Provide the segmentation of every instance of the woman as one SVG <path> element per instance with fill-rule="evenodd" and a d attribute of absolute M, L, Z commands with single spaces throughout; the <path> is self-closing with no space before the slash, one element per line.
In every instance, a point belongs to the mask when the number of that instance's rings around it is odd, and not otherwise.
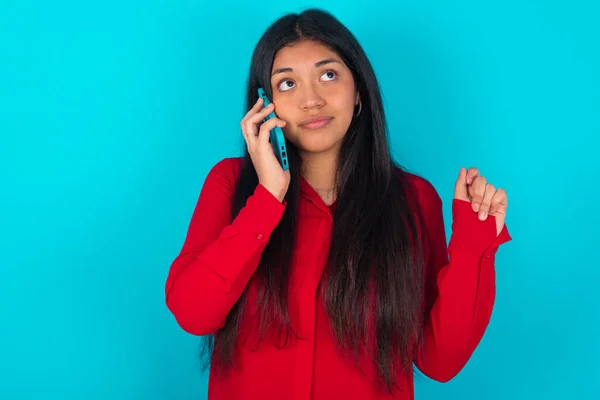
<path fill-rule="evenodd" d="M 172 264 L 166 283 L 166 303 L 182 328 L 191 334 L 206 335 L 210 359 L 209 399 L 413 399 L 413 363 L 426 375 L 438 381 L 448 381 L 462 369 L 482 337 L 491 315 L 495 294 L 494 257 L 499 245 L 511 239 L 504 223 L 507 204 L 506 192 L 487 183 L 476 168 L 459 170 L 452 207 L 452 237 L 447 248 L 440 196 L 427 180 L 402 170 L 391 159 L 386 138 L 386 125 L 381 96 L 371 64 L 353 35 L 330 14 L 313 8 L 300 14 L 286 15 L 274 23 L 261 38 L 253 55 L 247 94 L 247 113 L 240 123 L 246 146 L 245 158 L 226 158 L 215 165 L 206 177 L 182 250 Z M 269 143 L 269 130 L 278 125 L 284 130 L 289 156 L 289 170 L 282 170 Z M 256 92 L 262 86 L 274 105 L 265 109 Z M 262 122 L 274 109 L 278 118 Z"/>

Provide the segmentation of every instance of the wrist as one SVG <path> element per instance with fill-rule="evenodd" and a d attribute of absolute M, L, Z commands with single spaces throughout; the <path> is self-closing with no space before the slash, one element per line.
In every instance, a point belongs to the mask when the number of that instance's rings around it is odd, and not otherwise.
<path fill-rule="evenodd" d="M 270 187 L 261 183 L 270 194 L 274 197 L 280 202 L 282 203 L 285 197 L 286 192 L 287 191 L 282 189 Z"/>

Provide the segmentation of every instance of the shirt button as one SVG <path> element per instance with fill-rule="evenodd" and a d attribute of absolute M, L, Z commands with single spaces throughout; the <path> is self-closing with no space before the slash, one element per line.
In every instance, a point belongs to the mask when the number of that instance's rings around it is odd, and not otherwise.
<path fill-rule="evenodd" d="M 257 239 L 262 240 L 263 239 L 263 235 L 259 233 L 259 234 L 256 235 Z"/>

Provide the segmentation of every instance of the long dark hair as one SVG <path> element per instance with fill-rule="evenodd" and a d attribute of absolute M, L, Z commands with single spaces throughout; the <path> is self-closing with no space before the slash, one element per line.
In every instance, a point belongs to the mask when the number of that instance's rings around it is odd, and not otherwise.
<path fill-rule="evenodd" d="M 328 261 L 320 287 L 325 307 L 338 343 L 345 353 L 357 360 L 362 351 L 372 352 L 380 381 L 388 392 L 393 390 L 398 371 L 408 372 L 421 335 L 423 320 L 423 256 L 418 235 L 423 220 L 416 201 L 416 195 L 404 171 L 391 159 L 387 138 L 387 128 L 379 86 L 370 62 L 353 34 L 332 15 L 319 9 L 308 9 L 301 13 L 285 15 L 272 24 L 258 42 L 252 58 L 246 94 L 246 111 L 257 101 L 257 89 L 262 86 L 271 98 L 270 75 L 275 54 L 281 47 L 305 40 L 313 40 L 327 46 L 339 55 L 351 71 L 362 102 L 362 111 L 352 122 L 343 139 L 338 158 L 337 184 L 339 189 Z M 281 221 L 272 233 L 253 278 L 258 280 L 257 318 L 261 340 L 270 329 L 277 329 L 282 340 L 274 345 L 285 346 L 290 334 L 294 335 L 287 310 L 288 277 L 296 235 L 297 208 L 300 197 L 300 179 L 301 161 L 297 148 L 287 141 L 291 181 L 286 197 L 287 205 Z M 208 337 L 205 349 L 212 358 L 216 373 L 224 373 L 235 364 L 235 350 L 248 287 L 228 315 L 224 327 Z M 247 150 L 232 204 L 233 218 L 237 215 L 258 184 L 258 178 Z M 375 331 L 368 332 L 369 321 Z"/>

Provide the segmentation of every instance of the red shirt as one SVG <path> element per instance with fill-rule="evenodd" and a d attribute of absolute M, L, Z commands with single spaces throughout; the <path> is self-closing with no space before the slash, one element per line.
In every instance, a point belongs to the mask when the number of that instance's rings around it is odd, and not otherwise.
<path fill-rule="evenodd" d="M 354 364 L 341 357 L 329 328 L 329 322 L 317 287 L 327 259 L 333 221 L 332 212 L 306 180 L 302 178 L 297 250 L 294 255 L 290 279 L 289 315 L 296 332 L 306 340 L 298 340 L 291 335 L 284 349 L 262 343 L 258 351 L 250 351 L 251 341 L 240 345 L 239 354 L 240 370 L 232 370 L 225 379 L 210 373 L 207 397 L 212 400 L 231 399 L 413 399 L 413 372 L 397 377 L 398 390 L 391 397 L 378 390 L 372 382 L 377 382 L 371 358 L 360 360 L 362 371 Z M 256 300 L 251 278 L 272 232 L 282 217 L 287 202 L 281 203 L 260 183 L 237 217 L 232 221 L 230 206 L 235 184 L 242 165 L 241 157 L 221 160 L 209 172 L 196 205 L 182 250 L 171 265 L 166 284 L 166 304 L 183 330 L 195 335 L 209 335 L 223 326 L 227 314 L 250 283 L 249 306 L 253 308 Z M 418 188 L 420 205 L 424 211 L 425 224 L 433 233 L 424 245 L 426 250 L 426 303 L 430 305 L 429 317 L 425 327 L 422 350 L 413 361 L 420 371 L 434 380 L 445 382 L 455 376 L 467 362 L 483 335 L 491 316 L 495 295 L 495 254 L 500 244 L 512 240 L 505 226 L 498 236 L 494 216 L 481 222 L 467 201 L 452 199 L 452 236 L 447 247 L 441 200 L 435 189 L 427 180 L 412 174 L 407 174 Z"/>

